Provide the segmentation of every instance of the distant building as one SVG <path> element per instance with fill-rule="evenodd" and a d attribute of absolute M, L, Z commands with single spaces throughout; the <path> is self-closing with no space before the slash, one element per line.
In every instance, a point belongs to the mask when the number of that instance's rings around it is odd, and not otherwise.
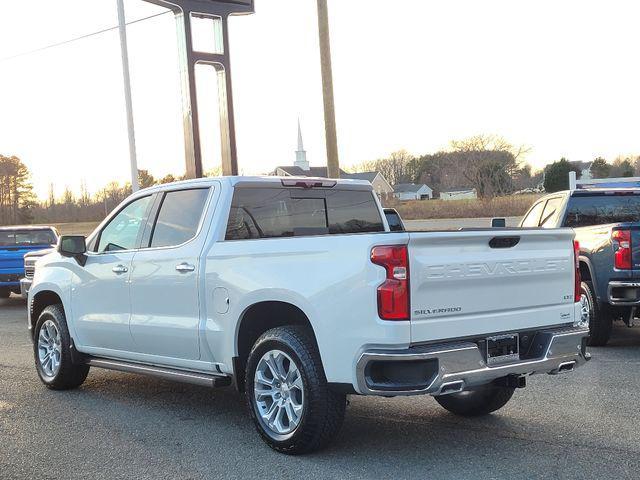
<path fill-rule="evenodd" d="M 592 179 L 591 168 L 592 162 L 578 161 L 572 161 L 568 162 L 580 172 L 578 176 L 580 180 L 588 180 Z"/>
<path fill-rule="evenodd" d="M 400 200 L 428 200 L 433 198 L 433 190 L 425 184 L 420 184 L 409 183 L 405 184 L 398 184 L 394 186 L 394 197 Z"/>
<path fill-rule="evenodd" d="M 360 172 L 358 173 L 347 173 L 341 174 L 341 178 L 364 180 L 369 181 L 372 185 L 375 192 L 381 197 L 386 197 L 394 192 L 394 189 L 380 172 Z"/>
<path fill-rule="evenodd" d="M 302 136 L 300 122 L 298 118 L 298 146 L 296 152 L 296 159 L 293 165 L 300 168 L 304 171 L 308 171 L 310 168 L 309 163 L 306 157 L 306 152 L 304 149 Z"/>
<path fill-rule="evenodd" d="M 280 166 L 276 167 L 272 174 L 278 176 L 298 176 L 328 178 L 327 167 L 313 167 L 309 165 L 304 148 L 300 124 L 298 120 L 298 144 L 296 152 L 296 158 L 292 166 Z M 380 172 L 368 172 L 350 173 L 340 170 L 340 178 L 345 179 L 367 180 L 371 183 L 375 192 L 382 197 L 386 197 L 394 192 L 393 188 Z"/>
<path fill-rule="evenodd" d="M 477 192 L 475 188 L 463 187 L 455 187 L 453 188 L 448 188 L 440 192 L 440 199 L 445 200 L 452 200 L 473 199 L 477 199 Z"/>

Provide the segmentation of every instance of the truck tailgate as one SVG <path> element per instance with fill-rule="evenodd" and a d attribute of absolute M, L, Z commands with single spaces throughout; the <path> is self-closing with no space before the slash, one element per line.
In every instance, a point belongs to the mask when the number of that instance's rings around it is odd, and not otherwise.
<path fill-rule="evenodd" d="M 411 323 L 411 342 L 416 343 L 451 338 L 467 337 L 569 323 L 574 319 L 574 284 L 573 231 L 569 229 L 486 229 L 443 232 L 414 232 L 409 234 Z"/>

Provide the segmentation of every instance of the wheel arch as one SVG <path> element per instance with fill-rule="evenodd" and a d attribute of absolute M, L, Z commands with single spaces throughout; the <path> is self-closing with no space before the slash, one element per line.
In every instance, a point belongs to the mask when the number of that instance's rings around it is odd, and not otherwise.
<path fill-rule="evenodd" d="M 30 328 L 33 333 L 33 331 L 36 323 L 40 315 L 45 308 L 51 305 L 62 304 L 64 309 L 62 298 L 55 291 L 49 290 L 43 290 L 33 295 L 30 306 Z"/>
<path fill-rule="evenodd" d="M 592 264 L 589 258 L 581 255 L 579 258 L 579 265 L 581 277 L 581 281 L 590 281 L 593 283 L 596 296 L 598 296 L 598 290 L 596 280 L 595 272 Z"/>
<path fill-rule="evenodd" d="M 233 359 L 233 369 L 236 388 L 242 392 L 244 385 L 244 375 L 248 356 L 256 340 L 266 331 L 280 326 L 295 325 L 307 327 L 318 351 L 318 344 L 312 324 L 308 316 L 301 308 L 294 304 L 286 301 L 277 301 L 269 300 L 254 303 L 245 309 L 239 320 L 235 336 L 235 355 Z"/>
<path fill-rule="evenodd" d="M 43 310 L 50 305 L 61 304 L 66 316 L 70 315 L 67 309 L 68 302 L 65 294 L 56 284 L 42 283 L 31 289 L 28 298 L 28 327 L 32 335 L 39 317 Z M 67 323 L 71 333 L 72 331 L 67 318 Z"/>

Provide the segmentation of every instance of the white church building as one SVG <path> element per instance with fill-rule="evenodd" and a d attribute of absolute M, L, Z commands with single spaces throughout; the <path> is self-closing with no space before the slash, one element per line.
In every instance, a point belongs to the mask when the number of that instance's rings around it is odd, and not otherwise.
<path fill-rule="evenodd" d="M 295 160 L 292 166 L 278 166 L 271 174 L 278 176 L 299 176 L 327 178 L 327 167 L 314 167 L 310 166 L 304 146 L 300 122 L 298 121 L 297 149 L 295 153 Z M 380 172 L 370 172 L 348 173 L 340 169 L 340 177 L 344 179 L 356 179 L 369 181 L 372 185 L 376 193 L 381 197 L 386 197 L 393 194 L 393 188 Z"/>

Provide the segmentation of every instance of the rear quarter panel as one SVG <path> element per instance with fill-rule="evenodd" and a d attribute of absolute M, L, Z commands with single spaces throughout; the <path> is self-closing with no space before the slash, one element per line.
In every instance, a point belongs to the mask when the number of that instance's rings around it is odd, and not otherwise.
<path fill-rule="evenodd" d="M 206 253 L 206 282 L 204 303 L 206 315 L 205 333 L 212 356 L 230 373 L 232 357 L 236 355 L 236 338 L 239 321 L 250 306 L 263 301 L 279 301 L 292 304 L 305 312 L 314 330 L 328 381 L 355 384 L 355 363 L 359 352 L 366 347 L 378 345 L 405 347 L 410 343 L 410 321 L 390 322 L 378 319 L 376 289 L 385 279 L 384 269 L 371 263 L 370 254 L 372 246 L 406 244 L 409 237 L 404 233 L 365 234 L 230 241 L 215 242 Z M 229 310 L 223 313 L 215 294 L 229 296 Z"/>
<path fill-rule="evenodd" d="M 598 300 L 607 302 L 608 298 L 608 283 L 613 280 L 631 280 L 640 278 L 640 225 L 636 223 L 618 223 L 586 227 L 575 228 L 576 238 L 580 244 L 580 250 L 581 260 L 588 264 Z M 618 270 L 614 268 L 614 253 L 611 239 L 612 231 L 617 228 L 628 229 L 632 231 L 632 252 L 633 270 Z"/>

